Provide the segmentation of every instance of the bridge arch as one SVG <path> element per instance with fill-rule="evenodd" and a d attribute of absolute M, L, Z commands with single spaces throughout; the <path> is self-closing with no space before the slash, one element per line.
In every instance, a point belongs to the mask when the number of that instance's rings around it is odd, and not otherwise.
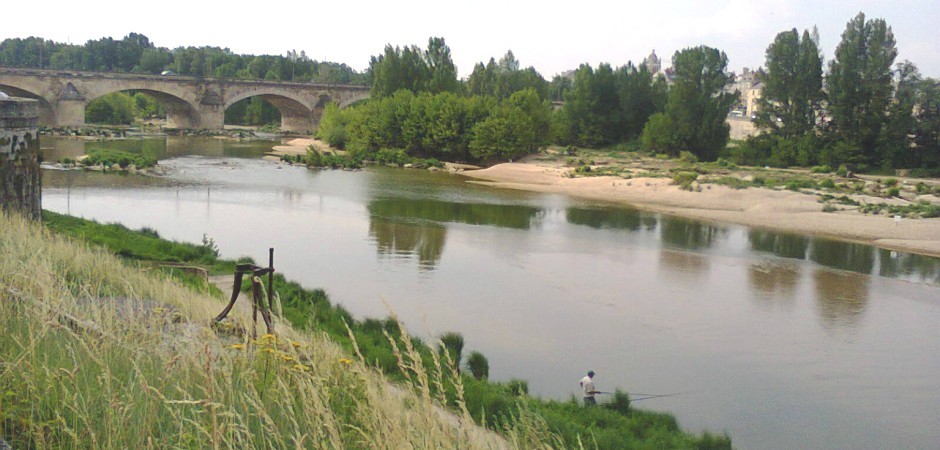
<path fill-rule="evenodd" d="M 146 87 L 124 84 L 114 89 L 103 90 L 99 92 L 90 93 L 86 97 L 85 107 L 92 101 L 102 96 L 118 92 L 135 91 L 147 94 L 154 98 L 163 108 L 166 111 L 167 117 L 166 127 L 170 128 L 189 129 L 202 127 L 204 123 L 204 119 L 195 105 L 175 93 Z"/>
<path fill-rule="evenodd" d="M 42 124 L 57 124 L 55 110 L 49 100 L 38 94 L 39 89 L 33 89 L 27 86 L 17 86 L 7 82 L 0 82 L 0 90 L 11 96 L 35 99 L 39 101 L 39 122 Z"/>
<path fill-rule="evenodd" d="M 280 128 L 284 131 L 307 131 L 315 129 L 315 123 L 311 108 L 306 105 L 302 99 L 280 93 L 269 91 L 255 91 L 242 93 L 226 99 L 225 106 L 226 110 L 239 101 L 254 97 L 259 97 L 274 106 L 281 113 L 281 123 Z"/>

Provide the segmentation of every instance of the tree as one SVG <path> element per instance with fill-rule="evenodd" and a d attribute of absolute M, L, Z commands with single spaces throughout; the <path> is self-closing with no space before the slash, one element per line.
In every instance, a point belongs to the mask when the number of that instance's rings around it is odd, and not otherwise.
<path fill-rule="evenodd" d="M 426 90 L 432 93 L 449 92 L 457 92 L 460 87 L 457 77 L 456 68 L 452 59 L 450 49 L 445 43 L 444 38 L 436 37 L 429 38 L 428 47 L 424 54 L 426 64 L 430 73 Z"/>
<path fill-rule="evenodd" d="M 759 127 L 785 139 L 798 138 L 814 131 L 823 96 L 822 85 L 822 59 L 819 53 L 818 44 L 805 29 L 801 37 L 795 29 L 779 33 L 766 51 L 766 71 L 763 77 L 764 86 L 756 122 Z"/>
<path fill-rule="evenodd" d="M 883 19 L 866 20 L 864 13 L 860 13 L 849 21 L 835 52 L 835 59 L 830 63 L 828 81 L 832 131 L 837 139 L 845 142 L 848 153 L 837 157 L 844 158 L 843 162 L 870 165 L 879 162 L 878 146 L 887 118 L 888 106 L 892 99 L 892 66 L 897 54 L 893 32 Z"/>
<path fill-rule="evenodd" d="M 729 126 L 724 122 L 738 94 L 725 92 L 724 88 L 730 82 L 730 75 L 726 72 L 727 58 L 725 53 L 710 47 L 700 46 L 683 50 L 673 54 L 674 82 L 669 92 L 665 112 L 673 128 L 674 138 L 664 150 L 673 155 L 677 155 L 680 150 L 690 151 L 702 160 L 714 160 L 727 144 L 729 136 Z M 644 141 L 649 141 L 644 135 Z"/>
<path fill-rule="evenodd" d="M 530 88 L 516 93 L 496 107 L 487 118 L 473 127 L 470 148 L 471 155 L 482 160 L 503 160 L 534 152 L 540 147 L 548 143 L 551 117 L 550 107 L 547 102 L 541 100 L 535 90 Z"/>

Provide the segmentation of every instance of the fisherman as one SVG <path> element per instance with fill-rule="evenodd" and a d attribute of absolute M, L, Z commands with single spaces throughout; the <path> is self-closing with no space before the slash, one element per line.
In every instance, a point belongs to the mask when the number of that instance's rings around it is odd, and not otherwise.
<path fill-rule="evenodd" d="M 581 379 L 579 383 L 583 390 L 583 397 L 584 405 L 587 406 L 596 405 L 595 393 L 596 394 L 601 392 L 596 390 L 593 380 L 595 373 L 593 370 L 589 370 L 586 376 Z"/>

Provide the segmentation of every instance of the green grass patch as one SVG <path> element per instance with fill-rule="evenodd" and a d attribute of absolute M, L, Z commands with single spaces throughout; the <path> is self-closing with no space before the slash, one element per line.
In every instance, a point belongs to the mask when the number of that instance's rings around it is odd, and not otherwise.
<path fill-rule="evenodd" d="M 157 164 L 156 159 L 146 156 L 119 150 L 105 149 L 92 149 L 87 152 L 87 157 L 80 162 L 84 165 L 95 165 L 112 166 L 116 164 L 123 168 L 133 165 L 139 169 L 151 167 Z"/>

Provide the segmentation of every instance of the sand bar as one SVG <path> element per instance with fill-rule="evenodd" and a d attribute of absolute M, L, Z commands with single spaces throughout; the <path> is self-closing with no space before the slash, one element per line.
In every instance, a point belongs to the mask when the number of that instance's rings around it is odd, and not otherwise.
<path fill-rule="evenodd" d="M 922 219 L 902 219 L 899 223 L 889 216 L 864 214 L 856 211 L 823 212 L 816 195 L 789 191 L 760 188 L 735 189 L 720 185 L 702 184 L 700 193 L 681 190 L 667 178 L 640 178 L 626 179 L 612 176 L 576 178 L 567 177 L 568 168 L 523 162 L 499 164 L 483 170 L 461 172 L 466 176 L 493 187 L 561 194 L 600 201 L 631 205 L 638 208 L 706 221 L 731 223 L 784 232 L 827 237 L 869 244 L 889 249 L 940 257 L 940 218 Z"/>

